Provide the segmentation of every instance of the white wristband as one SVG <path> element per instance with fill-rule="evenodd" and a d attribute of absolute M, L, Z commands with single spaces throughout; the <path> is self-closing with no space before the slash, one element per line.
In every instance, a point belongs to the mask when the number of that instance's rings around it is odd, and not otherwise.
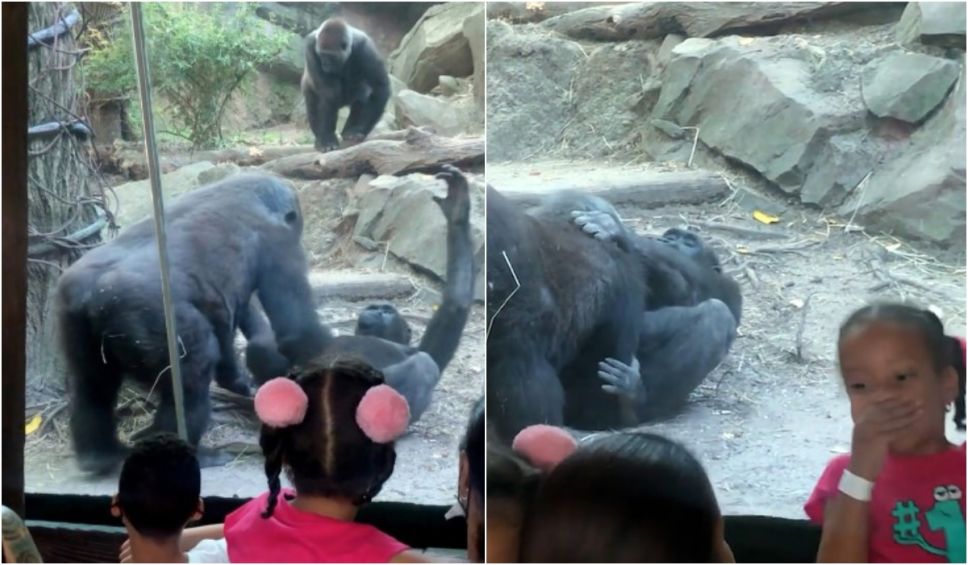
<path fill-rule="evenodd" d="M 856 500 L 863 502 L 870 502 L 874 483 L 858 476 L 845 469 L 840 480 L 838 487 L 839 491 Z"/>

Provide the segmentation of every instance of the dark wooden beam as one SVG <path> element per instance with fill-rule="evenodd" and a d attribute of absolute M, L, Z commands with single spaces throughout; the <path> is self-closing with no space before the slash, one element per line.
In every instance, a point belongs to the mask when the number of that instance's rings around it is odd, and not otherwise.
<path fill-rule="evenodd" d="M 28 110 L 27 41 L 28 3 L 3 3 L 2 8 L 3 71 L 5 88 L 2 99 L 3 124 L 2 215 L 2 377 L 2 503 L 20 515 L 24 515 L 24 485 L 26 329 L 27 190 L 26 186 Z"/>

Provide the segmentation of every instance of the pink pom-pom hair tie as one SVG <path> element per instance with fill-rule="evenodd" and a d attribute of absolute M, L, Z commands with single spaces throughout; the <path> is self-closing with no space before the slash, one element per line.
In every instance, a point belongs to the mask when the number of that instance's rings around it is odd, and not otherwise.
<path fill-rule="evenodd" d="M 278 377 L 268 381 L 257 390 L 254 400 L 256 414 L 263 423 L 274 428 L 282 428 L 301 423 L 305 416 L 308 405 L 308 396 L 298 383 L 286 377 Z"/>
<path fill-rule="evenodd" d="M 512 443 L 512 450 L 525 458 L 535 467 L 544 472 L 549 472 L 563 460 L 577 449 L 577 442 L 572 436 L 562 429 L 554 426 L 539 424 L 524 428 L 516 435 Z"/>
<path fill-rule="evenodd" d="M 357 423 L 366 436 L 376 443 L 381 444 L 390 443 L 402 435 L 407 429 L 410 419 L 410 410 L 406 399 L 389 385 L 381 384 L 371 388 L 365 393 L 356 410 L 356 419 Z"/>

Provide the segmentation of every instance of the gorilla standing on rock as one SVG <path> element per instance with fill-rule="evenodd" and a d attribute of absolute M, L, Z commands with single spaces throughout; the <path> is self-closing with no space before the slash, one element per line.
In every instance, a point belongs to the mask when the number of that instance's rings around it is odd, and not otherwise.
<path fill-rule="evenodd" d="M 166 212 L 172 294 L 182 372 L 188 441 L 197 447 L 210 419 L 209 387 L 213 377 L 220 386 L 241 393 L 248 393 L 247 375 L 238 367 L 232 344 L 237 328 L 250 338 L 271 329 L 252 313 L 251 297 L 256 293 L 270 323 L 277 354 L 293 364 L 303 363 L 325 348 L 332 338 L 330 330 L 319 322 L 307 277 L 307 263 L 301 245 L 303 218 L 295 191 L 277 178 L 264 175 L 239 175 L 180 196 Z M 176 426 L 163 307 L 157 245 L 152 221 L 147 219 L 130 226 L 115 239 L 89 252 L 63 273 L 57 291 L 60 333 L 67 362 L 73 442 L 83 471 L 108 472 L 123 458 L 125 450 L 116 435 L 115 404 L 125 376 L 157 390 L 162 398 L 152 424 L 136 436 L 158 431 L 176 431 Z M 202 465 L 218 464 L 217 454 L 199 452 Z"/>
<path fill-rule="evenodd" d="M 722 272 L 718 257 L 695 233 L 675 228 L 667 230 L 659 239 L 641 237 L 626 229 L 612 205 L 599 198 L 586 195 L 570 194 L 561 196 L 560 208 L 571 207 L 575 224 L 597 239 L 614 242 L 621 248 L 636 252 L 646 267 L 646 281 L 648 289 L 648 306 L 641 318 L 641 331 L 635 362 L 631 366 L 610 358 L 601 363 L 599 375 L 605 382 L 604 388 L 610 392 L 628 397 L 643 408 L 640 417 L 647 419 L 672 415 L 687 400 L 688 396 L 726 356 L 735 338 L 741 316 L 742 297 L 738 284 Z"/>
<path fill-rule="evenodd" d="M 340 143 L 336 136 L 337 115 L 341 107 L 350 106 L 350 113 L 342 132 L 344 144 L 353 144 L 363 141 L 380 120 L 390 96 L 390 83 L 385 64 L 372 40 L 362 31 L 351 26 L 340 18 L 330 18 L 305 38 L 305 66 L 300 88 L 305 98 L 308 120 L 314 135 L 316 149 L 324 152 L 338 148 Z"/>

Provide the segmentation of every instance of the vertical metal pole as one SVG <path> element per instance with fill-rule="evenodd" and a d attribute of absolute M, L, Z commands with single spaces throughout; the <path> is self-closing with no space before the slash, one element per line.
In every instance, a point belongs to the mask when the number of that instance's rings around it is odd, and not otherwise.
<path fill-rule="evenodd" d="M 178 436 L 187 441 L 184 407 L 184 395 L 179 360 L 180 359 L 171 291 L 163 198 L 157 149 L 153 121 L 150 85 L 144 33 L 143 18 L 141 4 L 130 2 L 130 7 L 140 95 L 141 100 L 146 154 L 154 209 L 155 228 L 160 262 L 163 306 L 166 325 L 166 332 Z"/>

